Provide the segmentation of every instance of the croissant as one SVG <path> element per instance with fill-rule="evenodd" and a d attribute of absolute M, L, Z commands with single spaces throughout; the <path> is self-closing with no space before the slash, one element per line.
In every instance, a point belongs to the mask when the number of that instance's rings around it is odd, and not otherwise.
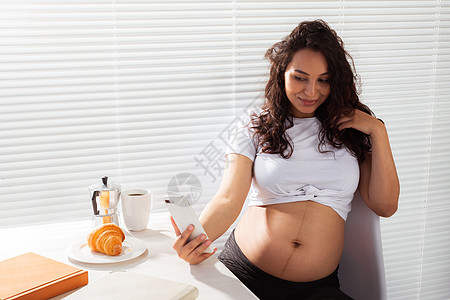
<path fill-rule="evenodd" d="M 102 224 L 94 229 L 88 236 L 88 245 L 91 250 L 103 253 L 111 256 L 115 256 L 119 255 L 122 251 L 122 243 L 125 239 L 125 235 L 120 227 L 113 223 L 105 223 L 107 224 Z"/>

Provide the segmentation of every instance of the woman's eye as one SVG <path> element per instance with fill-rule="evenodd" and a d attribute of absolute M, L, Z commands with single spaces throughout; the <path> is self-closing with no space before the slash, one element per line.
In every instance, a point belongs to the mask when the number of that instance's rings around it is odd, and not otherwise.
<path fill-rule="evenodd" d="M 299 81 L 306 81 L 306 79 L 304 78 L 295 76 L 295 79 Z"/>
<path fill-rule="evenodd" d="M 319 79 L 319 82 L 323 83 L 327 83 L 330 81 L 327 79 Z"/>

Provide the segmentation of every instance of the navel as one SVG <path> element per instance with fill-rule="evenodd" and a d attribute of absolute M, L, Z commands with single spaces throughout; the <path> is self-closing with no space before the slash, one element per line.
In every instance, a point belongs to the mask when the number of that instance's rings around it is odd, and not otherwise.
<path fill-rule="evenodd" d="M 299 241 L 293 241 L 292 244 L 293 248 L 297 249 L 298 248 L 302 245 Z"/>

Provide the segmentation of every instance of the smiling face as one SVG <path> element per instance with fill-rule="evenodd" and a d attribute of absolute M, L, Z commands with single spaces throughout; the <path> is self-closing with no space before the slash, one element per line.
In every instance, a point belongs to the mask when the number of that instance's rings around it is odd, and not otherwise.
<path fill-rule="evenodd" d="M 286 94 L 290 102 L 290 107 L 292 115 L 300 118 L 313 117 L 317 108 L 327 99 L 330 93 L 328 66 L 326 59 L 321 52 L 306 48 L 298 51 L 294 54 L 291 61 L 286 68 L 285 77 L 285 88 Z"/>

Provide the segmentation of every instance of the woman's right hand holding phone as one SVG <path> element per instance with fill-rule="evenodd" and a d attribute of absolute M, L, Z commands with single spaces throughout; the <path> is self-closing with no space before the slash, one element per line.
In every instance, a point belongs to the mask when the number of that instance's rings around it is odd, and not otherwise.
<path fill-rule="evenodd" d="M 173 248 L 177 253 L 180 258 L 192 264 L 198 264 L 202 262 L 214 254 L 218 250 L 215 247 L 213 253 L 203 253 L 211 244 L 211 240 L 207 239 L 205 234 L 201 234 L 197 237 L 189 242 L 187 241 L 194 229 L 193 225 L 188 226 L 186 230 L 182 232 L 180 231 L 172 217 L 170 217 L 173 228 L 177 237 L 173 245 Z"/>

